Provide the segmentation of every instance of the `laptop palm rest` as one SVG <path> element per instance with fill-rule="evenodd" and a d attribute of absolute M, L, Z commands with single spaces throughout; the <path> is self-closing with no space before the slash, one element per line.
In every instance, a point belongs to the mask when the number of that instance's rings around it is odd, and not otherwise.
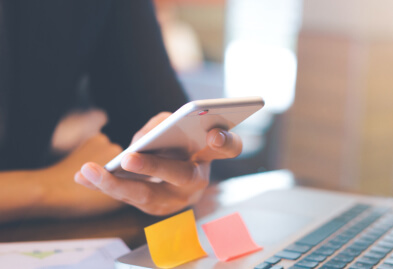
<path fill-rule="evenodd" d="M 266 258 L 273 254 L 276 250 L 295 239 L 300 237 L 314 227 L 316 227 L 327 220 L 333 215 L 351 206 L 356 201 L 353 197 L 332 192 L 319 191 L 305 188 L 295 188 L 284 190 L 276 190 L 264 193 L 243 202 L 228 207 L 222 208 L 212 214 L 198 220 L 198 232 L 201 244 L 209 256 L 183 265 L 177 268 L 212 268 L 216 269 L 241 268 L 251 268 Z M 246 224 L 255 242 L 264 248 L 263 250 L 229 262 L 221 262 L 216 258 L 210 245 L 201 228 L 201 224 L 235 212 L 239 212 Z M 145 245 L 119 258 L 116 262 L 116 269 L 131 269 L 156 268 L 149 254 L 148 247 Z"/>

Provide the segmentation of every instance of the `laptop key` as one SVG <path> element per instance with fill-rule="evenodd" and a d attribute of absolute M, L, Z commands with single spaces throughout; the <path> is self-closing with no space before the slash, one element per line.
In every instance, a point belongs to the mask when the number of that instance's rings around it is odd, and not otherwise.
<path fill-rule="evenodd" d="M 339 242 L 342 242 L 344 244 L 348 242 L 353 238 L 346 236 L 345 236 L 341 234 L 338 235 L 333 239 Z"/>
<path fill-rule="evenodd" d="M 390 243 L 392 243 L 393 245 L 393 238 L 389 237 L 384 237 L 383 241 Z"/>
<path fill-rule="evenodd" d="M 393 249 L 393 243 L 384 241 L 385 240 L 381 240 L 377 245 L 378 246 L 389 249 L 391 252 Z"/>
<path fill-rule="evenodd" d="M 387 234 L 386 237 L 387 238 L 391 240 L 393 240 L 393 234 L 391 232 Z"/>
<path fill-rule="evenodd" d="M 369 232 L 368 230 L 368 234 L 372 236 L 378 237 L 378 238 L 384 234 L 385 232 L 378 230 L 370 230 Z"/>
<path fill-rule="evenodd" d="M 393 257 L 392 259 L 391 257 L 386 259 L 385 258 L 384 263 L 388 264 L 393 265 Z"/>
<path fill-rule="evenodd" d="M 345 262 L 343 262 L 331 260 L 324 264 L 324 265 L 331 268 L 335 268 L 339 269 L 346 268 L 344 267 L 348 264 Z"/>
<path fill-rule="evenodd" d="M 356 243 L 354 243 L 350 245 L 351 248 L 361 251 L 363 251 L 369 247 L 369 246 L 362 244 Z"/>
<path fill-rule="evenodd" d="M 360 251 L 360 250 L 349 247 L 347 248 L 341 252 L 342 254 L 355 257 L 360 255 L 362 251 Z"/>
<path fill-rule="evenodd" d="M 339 248 L 341 248 L 345 243 L 341 241 L 333 239 L 331 240 L 327 243 L 331 246 L 335 246 Z"/>
<path fill-rule="evenodd" d="M 351 269 L 369 269 L 369 266 L 364 266 L 366 267 L 359 265 L 352 265 L 348 268 Z"/>
<path fill-rule="evenodd" d="M 281 265 L 275 265 L 270 268 L 271 269 L 283 269 L 285 268 Z"/>
<path fill-rule="evenodd" d="M 343 254 L 339 254 L 335 256 L 332 260 L 337 261 L 348 263 L 352 262 L 354 259 L 355 258 L 351 256 L 341 255 Z"/>
<path fill-rule="evenodd" d="M 367 234 L 364 234 L 361 238 L 362 240 L 366 240 L 371 242 L 373 243 L 380 237 L 372 236 L 370 235 L 366 233 Z"/>
<path fill-rule="evenodd" d="M 317 262 L 305 260 L 301 260 L 294 265 L 305 268 L 315 268 L 319 263 Z"/>
<path fill-rule="evenodd" d="M 267 269 L 271 267 L 272 265 L 266 262 L 264 262 L 254 267 L 254 269 Z"/>
<path fill-rule="evenodd" d="M 393 265 L 387 264 L 388 263 L 384 263 L 380 265 L 376 268 L 379 269 L 393 269 Z"/>
<path fill-rule="evenodd" d="M 326 265 L 324 265 L 318 268 L 321 269 L 338 269 L 335 267 L 333 267 L 329 265 L 324 264 Z"/>
<path fill-rule="evenodd" d="M 365 256 L 364 256 L 360 258 L 356 261 L 371 265 L 372 266 L 373 266 L 379 263 L 380 260 L 379 259 Z"/>
<path fill-rule="evenodd" d="M 310 233 L 296 242 L 296 243 L 303 244 L 311 246 L 315 246 L 324 240 L 339 229 L 344 226 L 346 222 L 333 219 L 319 228 Z"/>
<path fill-rule="evenodd" d="M 381 260 L 382 259 L 386 256 L 382 253 L 369 251 L 365 253 L 364 256 L 369 257 L 377 258 Z"/>
<path fill-rule="evenodd" d="M 311 248 L 310 246 L 297 244 L 295 244 L 297 243 L 293 244 L 284 249 L 284 250 L 289 251 L 295 252 L 303 254 L 310 250 Z"/>
<path fill-rule="evenodd" d="M 354 238 L 359 232 L 357 232 L 348 230 L 342 233 L 344 234 L 341 235 L 346 236 L 350 238 Z"/>
<path fill-rule="evenodd" d="M 390 243 L 393 243 L 393 237 L 389 236 L 385 236 L 383 239 L 383 241 Z"/>
<path fill-rule="evenodd" d="M 264 261 L 267 263 L 272 264 L 276 264 L 281 261 L 281 258 L 277 257 L 273 257 L 275 256 L 271 257 Z"/>
<path fill-rule="evenodd" d="M 365 240 L 362 238 L 358 239 L 353 243 L 355 244 L 362 245 L 366 247 L 368 247 L 374 243 L 376 241 Z"/>
<path fill-rule="evenodd" d="M 340 249 L 342 246 L 342 244 L 340 244 L 329 241 L 329 242 L 324 244 L 324 245 L 321 246 L 324 247 L 330 248 L 336 250 Z"/>
<path fill-rule="evenodd" d="M 372 269 L 373 265 L 372 265 L 365 263 L 359 262 L 355 262 L 354 266 L 355 266 L 366 269 Z"/>
<path fill-rule="evenodd" d="M 371 231 L 376 234 L 383 234 L 387 232 L 387 230 L 385 228 L 381 227 L 375 227 L 375 226 L 371 228 Z"/>
<path fill-rule="evenodd" d="M 373 246 L 375 247 L 371 247 L 370 251 L 375 252 L 381 253 L 386 255 L 385 256 L 392 250 L 390 250 L 388 249 L 383 247 L 377 246 Z"/>
<path fill-rule="evenodd" d="M 277 257 L 290 260 L 296 260 L 302 255 L 299 253 L 288 251 L 282 250 L 284 251 L 281 251 L 275 254 L 275 257 Z"/>
<path fill-rule="evenodd" d="M 319 248 L 314 251 L 313 253 L 318 254 L 329 256 L 333 254 L 336 250 L 333 248 L 325 247 L 323 246 Z"/>
<path fill-rule="evenodd" d="M 311 261 L 320 262 L 324 261 L 327 257 L 328 256 L 316 254 L 311 254 L 307 256 L 303 259 Z"/>

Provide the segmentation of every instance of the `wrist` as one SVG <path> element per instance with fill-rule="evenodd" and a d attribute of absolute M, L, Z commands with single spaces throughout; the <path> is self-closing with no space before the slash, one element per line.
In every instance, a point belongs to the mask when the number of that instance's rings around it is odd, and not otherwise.
<path fill-rule="evenodd" d="M 32 210 L 31 208 L 32 217 L 57 217 L 62 215 L 66 213 L 67 209 L 67 201 L 66 197 L 67 193 L 67 188 L 62 185 L 62 180 L 58 180 L 61 175 L 62 171 L 58 169 L 58 164 L 50 167 L 37 170 L 33 172 L 31 181 L 36 185 L 34 193 L 34 201 L 32 201 Z"/>

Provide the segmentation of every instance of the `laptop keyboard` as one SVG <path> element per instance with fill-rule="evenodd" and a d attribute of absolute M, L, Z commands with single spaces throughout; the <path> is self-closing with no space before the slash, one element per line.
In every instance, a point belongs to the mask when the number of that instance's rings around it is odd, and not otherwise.
<path fill-rule="evenodd" d="M 357 204 L 345 212 L 329 221 L 292 244 L 260 264 L 254 267 L 254 269 L 281 269 L 285 268 L 296 269 L 309 269 L 313 268 L 330 269 L 339 269 L 343 268 L 360 269 L 368 269 L 372 268 L 385 269 L 393 269 L 393 215 L 391 207 L 376 207 L 364 204 Z M 289 260 L 294 264 L 288 267 L 284 267 L 282 263 Z"/>

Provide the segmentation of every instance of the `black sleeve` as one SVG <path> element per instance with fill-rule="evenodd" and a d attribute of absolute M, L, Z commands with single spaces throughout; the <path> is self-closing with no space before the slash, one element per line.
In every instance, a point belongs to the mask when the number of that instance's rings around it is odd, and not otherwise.
<path fill-rule="evenodd" d="M 112 141 L 120 144 L 124 147 L 128 146 L 134 133 L 140 128 L 153 116 L 162 111 L 174 111 L 185 103 L 187 99 L 181 87 L 171 66 L 164 47 L 159 27 L 154 12 L 152 2 L 145 0 L 117 0 L 112 2 L 112 9 L 91 62 L 89 71 L 91 96 L 96 105 L 106 110 L 109 120 L 103 131 L 109 136 Z"/>

